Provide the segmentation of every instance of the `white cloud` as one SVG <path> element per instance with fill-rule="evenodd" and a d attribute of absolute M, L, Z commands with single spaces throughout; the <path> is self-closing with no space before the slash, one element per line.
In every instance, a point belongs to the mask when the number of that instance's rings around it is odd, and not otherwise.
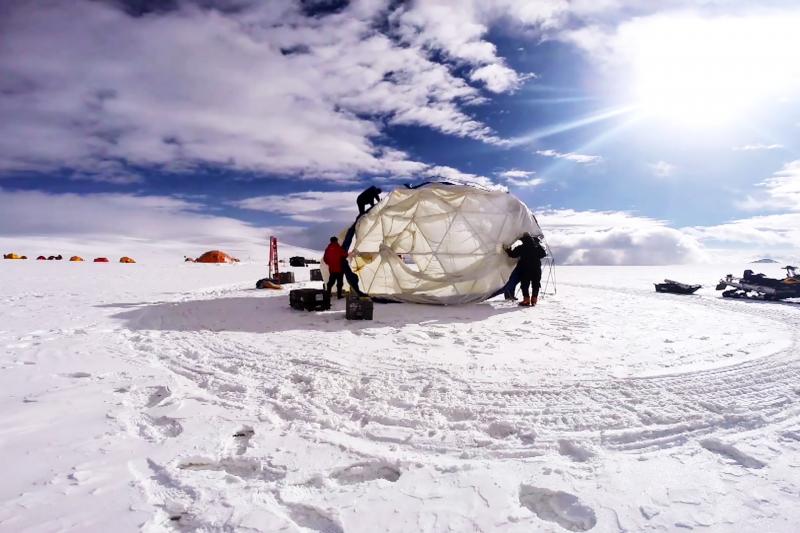
<path fill-rule="evenodd" d="M 242 209 L 259 211 L 288 216 L 292 220 L 300 222 L 311 222 L 318 223 L 335 221 L 340 222 L 353 221 L 358 213 L 356 202 L 356 198 L 361 191 L 307 191 L 282 195 L 269 195 L 253 197 L 231 202 L 229 204 Z"/>
<path fill-rule="evenodd" d="M 436 180 L 437 179 L 468 184 L 472 184 L 491 189 L 504 189 L 504 187 L 497 184 L 489 178 L 479 175 L 463 172 L 448 166 L 433 166 L 424 171 L 423 175 Z"/>
<path fill-rule="evenodd" d="M 665 161 L 659 161 L 654 163 L 649 164 L 648 166 L 653 174 L 658 177 L 668 177 L 672 175 L 676 169 L 675 165 L 669 163 Z"/>
<path fill-rule="evenodd" d="M 513 70 L 501 64 L 495 63 L 483 66 L 473 71 L 470 75 L 470 81 L 482 81 L 488 90 L 495 93 L 501 93 L 510 91 L 517 88 L 522 81 L 520 76 Z"/>
<path fill-rule="evenodd" d="M 55 1 L 39 5 L 16 3 L 4 10 L 3 46 L 0 50 L 0 155 L 0 172 L 74 169 L 77 177 L 126 183 L 134 180 L 130 166 L 153 167 L 184 173 L 203 163 L 237 170 L 349 181 L 360 173 L 406 176 L 421 170 L 425 165 L 379 143 L 384 124 L 416 125 L 491 143 L 502 143 L 492 130 L 463 110 L 483 100 L 480 91 L 452 73 L 450 66 L 429 58 L 430 44 L 399 44 L 376 28 L 373 17 L 389 5 L 384 2 L 353 2 L 339 13 L 323 17 L 305 17 L 297 2 L 242 2 L 240 9 L 216 10 L 189 5 L 136 18 L 108 3 Z M 470 74 L 496 92 L 515 87 L 515 75 L 492 51 L 489 61 L 475 67 Z M 476 47 L 493 45 L 477 40 Z"/>
<path fill-rule="evenodd" d="M 529 178 L 535 175 L 537 173 L 534 171 L 526 171 L 518 169 L 511 169 L 497 173 L 498 176 L 505 179 L 518 179 Z"/>
<path fill-rule="evenodd" d="M 591 211 L 561 210 L 547 210 L 537 213 L 537 218 L 556 257 L 557 262 L 564 264 L 629 265 L 647 265 L 693 263 L 707 261 L 707 256 L 700 243 L 693 237 L 681 231 L 667 226 L 664 222 L 623 212 Z"/>
<path fill-rule="evenodd" d="M 545 183 L 544 179 L 536 177 L 535 171 L 527 171 L 516 169 L 512 169 L 497 173 L 497 176 L 504 180 L 510 186 L 524 188 L 532 188 Z"/>
<path fill-rule="evenodd" d="M 744 201 L 737 203 L 738 207 L 747 210 L 774 210 L 782 212 L 739 219 L 715 225 L 684 228 L 685 232 L 710 245 L 722 245 L 731 246 L 755 256 L 761 256 L 769 254 L 785 257 L 800 257 L 800 159 L 787 163 L 770 177 L 759 183 L 761 191 L 755 195 L 748 195 Z"/>
<path fill-rule="evenodd" d="M 392 14 L 391 19 L 396 25 L 396 31 L 405 42 L 422 48 L 442 51 L 451 60 L 473 67 L 470 77 L 472 81 L 482 81 L 488 90 L 495 92 L 514 91 L 529 75 L 521 75 L 507 66 L 504 60 L 498 56 L 496 46 L 484 39 L 491 25 L 503 20 L 522 27 L 540 30 L 556 25 L 566 19 L 568 7 L 562 0 L 541 0 L 534 2 L 523 0 L 428 0 L 407 3 Z"/>
<path fill-rule="evenodd" d="M 11 191 L 0 189 L 0 203 L 4 206 L 0 213 L 0 239 L 6 248 L 33 256 L 60 253 L 55 247 L 69 245 L 71 250 L 60 250 L 65 254 L 80 254 L 151 256 L 169 255 L 179 260 L 183 254 L 193 256 L 211 248 L 220 248 L 243 256 L 265 254 L 267 235 L 276 234 L 281 241 L 297 242 L 302 236 L 302 231 L 291 227 L 258 227 L 237 219 L 217 214 L 198 202 L 167 196 L 98 193 L 85 195 L 48 193 L 40 191 Z"/>
<path fill-rule="evenodd" d="M 760 193 L 754 196 L 749 194 L 745 200 L 737 203 L 737 207 L 746 210 L 781 210 L 800 211 L 800 159 L 786 163 L 779 171 L 758 184 L 761 189 Z"/>
<path fill-rule="evenodd" d="M 601 156 L 581 154 L 573 152 L 564 153 L 551 149 L 547 149 L 545 150 L 537 150 L 536 153 L 543 156 L 548 157 L 569 160 L 581 164 L 595 164 L 600 162 L 603 160 Z"/>
<path fill-rule="evenodd" d="M 539 178 L 533 178 L 521 179 L 509 178 L 505 181 L 509 186 L 521 188 L 532 188 L 537 187 L 545 183 L 546 180 Z"/>
<path fill-rule="evenodd" d="M 707 226 L 685 228 L 686 232 L 701 240 L 763 246 L 778 246 L 800 250 L 800 213 L 785 213 L 772 215 L 758 216 L 735 220 L 722 224 Z"/>
<path fill-rule="evenodd" d="M 737 151 L 764 151 L 780 149 L 784 148 L 783 144 L 762 144 L 750 144 L 734 147 L 733 146 L 732 150 Z"/>

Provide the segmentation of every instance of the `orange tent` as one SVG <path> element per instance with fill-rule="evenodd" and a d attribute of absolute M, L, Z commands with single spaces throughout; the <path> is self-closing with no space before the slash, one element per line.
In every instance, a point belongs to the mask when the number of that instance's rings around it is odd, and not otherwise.
<path fill-rule="evenodd" d="M 136 263 L 136 261 L 130 257 L 126 256 L 124 256 L 119 259 L 120 264 L 121 263 Z"/>
<path fill-rule="evenodd" d="M 195 262 L 202 263 L 230 263 L 237 262 L 237 260 L 225 253 L 217 250 L 213 250 L 205 253 L 195 260 Z"/>
<path fill-rule="evenodd" d="M 84 259 L 78 256 L 72 256 L 69 260 L 69 261 L 76 262 L 83 262 L 84 260 Z"/>
<path fill-rule="evenodd" d="M 108 258 L 102 257 L 98 257 L 93 260 L 93 262 L 98 263 L 107 263 L 109 262 Z"/>
<path fill-rule="evenodd" d="M 23 258 L 24 257 L 14 253 L 7 253 L 9 254 L 4 254 L 3 258 L 6 259 L 18 260 Z"/>

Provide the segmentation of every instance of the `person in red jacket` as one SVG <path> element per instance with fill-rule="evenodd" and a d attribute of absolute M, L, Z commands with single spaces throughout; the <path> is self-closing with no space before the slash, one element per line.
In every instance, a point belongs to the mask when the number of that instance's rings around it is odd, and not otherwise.
<path fill-rule="evenodd" d="M 337 297 L 341 300 L 342 294 L 344 273 L 343 262 L 346 260 L 347 254 L 343 248 L 338 244 L 338 238 L 334 236 L 330 238 L 330 243 L 327 247 L 324 253 L 323 260 L 328 267 L 329 273 L 329 277 L 326 290 L 329 296 L 330 296 L 334 282 L 337 287 Z"/>

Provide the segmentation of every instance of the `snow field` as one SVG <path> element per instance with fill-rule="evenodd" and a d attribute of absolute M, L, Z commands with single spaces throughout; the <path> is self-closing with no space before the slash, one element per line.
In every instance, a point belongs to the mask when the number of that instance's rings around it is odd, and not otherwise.
<path fill-rule="evenodd" d="M 709 287 L 690 297 L 655 294 L 651 287 L 665 269 L 561 268 L 559 294 L 545 298 L 539 307 L 525 310 L 503 301 L 447 308 L 398 304 L 377 306 L 373 322 L 346 322 L 341 301 L 329 312 L 307 313 L 289 310 L 287 293 L 250 290 L 264 268 L 256 265 L 85 265 L 88 269 L 57 272 L 58 265 L 36 265 L 37 270 L 0 264 L 3 278 L 16 281 L 3 289 L 0 382 L 3 386 L 2 454 L 14 459 L 10 478 L 1 484 L 0 530 L 125 528 L 290 531 L 604 531 L 691 528 L 792 531 L 800 516 L 794 502 L 800 492 L 800 365 L 798 361 L 798 313 L 795 306 L 721 300 Z M 684 266 L 673 277 L 710 284 L 726 271 Z"/>

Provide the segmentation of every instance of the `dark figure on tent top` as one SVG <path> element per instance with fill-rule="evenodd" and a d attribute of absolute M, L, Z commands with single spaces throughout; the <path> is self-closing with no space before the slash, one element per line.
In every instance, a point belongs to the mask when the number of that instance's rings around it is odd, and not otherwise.
<path fill-rule="evenodd" d="M 383 192 L 381 189 L 371 185 L 370 187 L 357 196 L 357 203 L 359 211 L 359 214 L 365 214 L 367 204 L 371 207 L 380 201 L 379 195 Z"/>
<path fill-rule="evenodd" d="M 324 252 L 323 261 L 327 266 L 329 271 L 328 281 L 326 286 L 326 290 L 329 296 L 335 283 L 337 287 L 337 297 L 341 300 L 343 287 L 344 273 L 343 263 L 346 261 L 347 254 L 343 248 L 338 244 L 338 238 L 334 236 L 330 238 L 330 243 Z"/>
<path fill-rule="evenodd" d="M 523 294 L 523 301 L 518 305 L 525 306 L 535 306 L 538 300 L 542 274 L 541 267 L 541 261 L 547 254 L 545 250 L 540 243 L 539 238 L 535 238 L 526 232 L 521 238 L 521 244 L 512 249 L 509 247 L 504 247 L 505 251 L 510 257 L 519 259 L 517 267 L 514 271 L 518 271 Z"/>

